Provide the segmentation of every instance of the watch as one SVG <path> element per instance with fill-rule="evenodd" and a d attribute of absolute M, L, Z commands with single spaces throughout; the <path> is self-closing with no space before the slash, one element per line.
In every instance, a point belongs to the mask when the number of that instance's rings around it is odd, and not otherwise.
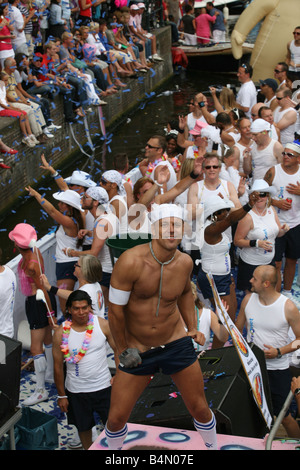
<path fill-rule="evenodd" d="M 300 394 L 300 388 L 296 388 L 294 392 L 294 394 L 295 396 Z"/>
<path fill-rule="evenodd" d="M 205 102 L 203 101 L 202 101 L 198 103 L 199 105 L 199 107 L 204 107 L 205 106 Z"/>
<path fill-rule="evenodd" d="M 278 352 L 277 358 L 282 358 L 282 356 L 281 352 L 279 348 L 277 348 L 277 352 Z"/>

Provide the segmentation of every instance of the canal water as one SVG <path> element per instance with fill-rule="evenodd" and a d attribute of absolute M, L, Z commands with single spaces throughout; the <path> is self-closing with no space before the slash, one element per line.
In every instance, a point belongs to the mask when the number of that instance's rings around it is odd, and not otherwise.
<path fill-rule="evenodd" d="M 134 167 L 139 158 L 143 155 L 143 150 L 148 138 L 155 134 L 162 134 L 168 122 L 181 114 L 187 114 L 189 100 L 195 93 L 207 91 L 209 85 L 225 85 L 229 83 L 237 84 L 235 74 L 216 74 L 193 70 L 176 73 L 166 84 L 164 88 L 149 95 L 132 114 L 126 116 L 116 128 L 107 132 L 107 141 L 99 139 L 96 143 L 96 148 L 93 159 L 79 152 L 77 158 L 73 159 L 65 168 L 59 169 L 63 177 L 70 176 L 73 170 L 79 169 L 90 173 L 95 181 L 99 181 L 101 172 L 113 168 L 113 155 L 122 152 L 126 152 L 129 158 L 130 166 Z M 43 210 L 36 200 L 25 195 L 19 198 L 19 204 L 4 216 L 0 217 L 0 244 L 3 254 L 0 263 L 4 264 L 17 255 L 11 242 L 8 237 L 9 231 L 13 229 L 16 224 L 23 222 L 29 223 L 35 227 L 40 238 L 56 228 L 55 223 Z M 36 189 L 43 194 L 51 202 L 55 204 L 52 194 L 58 190 L 54 180 L 41 170 L 43 177 L 42 182 Z"/>

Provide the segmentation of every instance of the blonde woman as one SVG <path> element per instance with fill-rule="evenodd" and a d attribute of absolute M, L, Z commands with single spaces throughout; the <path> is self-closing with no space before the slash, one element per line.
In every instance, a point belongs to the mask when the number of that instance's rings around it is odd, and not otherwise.
<path fill-rule="evenodd" d="M 261 265 L 274 265 L 275 243 L 276 238 L 284 235 L 290 228 L 285 223 L 282 227 L 274 208 L 270 205 L 271 199 L 271 195 L 274 194 L 274 188 L 263 180 L 256 180 L 253 185 L 249 193 L 258 192 L 259 198 L 245 217 L 239 221 L 234 238 L 234 245 L 241 249 L 239 259 L 237 282 L 237 289 L 250 293 L 251 289 L 250 278 L 251 280 L 254 270 Z"/>

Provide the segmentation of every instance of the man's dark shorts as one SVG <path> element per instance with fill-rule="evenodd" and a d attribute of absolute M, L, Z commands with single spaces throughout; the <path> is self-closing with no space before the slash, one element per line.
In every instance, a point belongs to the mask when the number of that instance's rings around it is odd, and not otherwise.
<path fill-rule="evenodd" d="M 190 366 L 198 359 L 193 344 L 192 337 L 186 336 L 179 339 L 158 347 L 152 348 L 145 352 L 140 354 L 142 361 L 142 363 L 136 367 L 130 368 L 123 367 L 119 365 L 119 369 L 130 374 L 146 376 L 147 375 L 153 375 L 158 372 L 161 372 L 167 375 L 172 375 Z"/>
<path fill-rule="evenodd" d="M 283 256 L 290 259 L 296 259 L 296 260 L 300 258 L 300 224 L 291 229 L 285 234 L 281 237 L 277 237 L 275 241 L 275 261 L 278 262 L 282 261 Z"/>

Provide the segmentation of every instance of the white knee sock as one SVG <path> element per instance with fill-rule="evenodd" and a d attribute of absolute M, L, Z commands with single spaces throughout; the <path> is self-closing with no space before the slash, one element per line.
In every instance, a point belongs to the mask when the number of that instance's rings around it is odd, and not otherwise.
<path fill-rule="evenodd" d="M 53 380 L 53 359 L 52 348 L 52 344 L 48 344 L 50 345 L 44 345 L 45 347 L 46 366 L 46 380 Z"/>
<path fill-rule="evenodd" d="M 217 450 L 217 443 L 216 424 L 215 417 L 213 413 L 212 414 L 212 418 L 209 422 L 205 423 L 201 423 L 194 419 L 194 424 L 195 428 L 201 436 L 203 440 L 206 447 L 211 450 Z"/>
<path fill-rule="evenodd" d="M 121 450 L 123 445 L 123 443 L 128 433 L 128 428 L 126 423 L 125 426 L 120 430 L 116 432 L 112 432 L 107 429 L 107 426 L 105 426 L 105 433 L 108 446 L 109 450 Z"/>
<path fill-rule="evenodd" d="M 34 364 L 36 379 L 36 388 L 39 389 L 44 389 L 45 387 L 45 381 L 46 363 L 46 359 L 44 354 L 41 354 L 34 356 Z"/>

